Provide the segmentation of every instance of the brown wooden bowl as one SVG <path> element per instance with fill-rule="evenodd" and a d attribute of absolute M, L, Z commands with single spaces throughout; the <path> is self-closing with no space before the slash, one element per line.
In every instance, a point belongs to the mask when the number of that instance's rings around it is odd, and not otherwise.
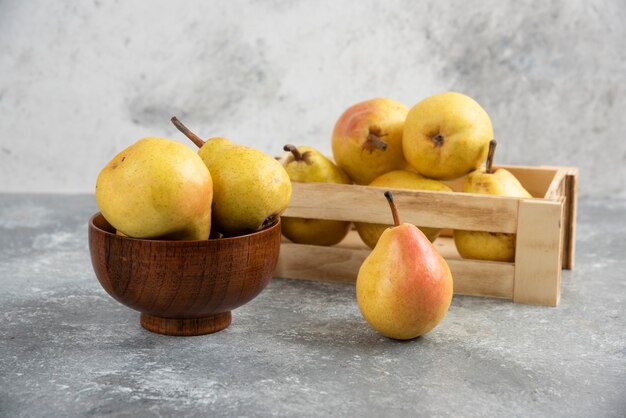
<path fill-rule="evenodd" d="M 117 301 L 141 313 L 141 325 L 151 331 L 168 335 L 200 335 L 220 331 L 231 324 L 231 311 L 255 298 L 270 281 L 278 260 L 281 239 L 280 220 L 259 232 L 236 237 L 198 241 L 178 241 L 135 239 L 115 234 L 115 229 L 98 212 L 89 220 L 89 244 L 92 263 L 96 275 L 103 288 Z"/>

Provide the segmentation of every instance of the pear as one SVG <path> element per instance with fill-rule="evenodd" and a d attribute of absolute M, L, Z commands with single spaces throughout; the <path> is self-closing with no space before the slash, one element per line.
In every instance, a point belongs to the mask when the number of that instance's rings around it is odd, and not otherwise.
<path fill-rule="evenodd" d="M 468 96 L 454 92 L 447 92 L 428 97 L 411 108 L 407 115 L 404 125 L 402 143 L 405 158 L 419 173 L 429 178 L 441 180 L 448 180 L 460 177 L 479 167 L 487 155 L 489 142 L 493 137 L 493 127 L 488 114 L 477 102 Z"/>
<path fill-rule="evenodd" d="M 96 200 L 100 210 L 107 221 L 116 229 L 118 234 L 136 238 L 150 238 L 192 240 L 201 240 L 208 239 L 211 226 L 211 209 L 213 190 L 211 175 L 200 157 L 190 148 L 177 142 L 161 138 L 144 138 L 120 152 L 100 171 L 96 184 Z"/>
<path fill-rule="evenodd" d="M 211 138 L 205 142 L 186 127 L 174 116 L 171 122 L 200 148 L 198 154 L 209 169 L 213 180 L 214 194 L 212 210 L 214 229 L 225 236 L 235 236 L 257 231 L 274 222 L 287 207 L 291 197 L 291 182 L 287 173 L 279 161 L 256 149 L 235 144 L 227 139 L 219 137 Z"/>
<path fill-rule="evenodd" d="M 370 186 L 397 188 L 420 190 L 426 190 L 448 192 L 453 191 L 450 187 L 439 181 L 425 178 L 419 174 L 405 170 L 395 170 L 380 176 L 370 183 Z M 356 228 L 359 235 L 365 244 L 371 248 L 374 248 L 383 231 L 392 225 L 365 223 L 355 223 Z M 429 227 L 418 227 L 432 243 L 438 236 L 442 229 Z"/>
<path fill-rule="evenodd" d="M 391 192 L 385 192 L 385 196 L 390 204 L 395 226 L 384 231 L 375 247 L 360 267 L 356 283 L 356 292 L 359 309 L 366 320 L 378 333 L 390 338 L 402 340 L 411 339 L 429 332 L 443 320 L 451 302 L 453 291 L 453 279 L 447 263 L 424 234 L 414 225 L 400 222 Z"/>
<path fill-rule="evenodd" d="M 461 256 L 465 258 L 499 261 L 513 261 L 515 257 L 515 246 L 516 238 L 515 234 L 476 231 L 454 230 L 454 239 L 456 247 Z M 527 198 L 532 197 L 530 193 L 524 188 L 511 172 L 503 168 L 493 168 L 493 159 L 497 142 L 493 139 L 490 143 L 486 167 L 483 167 L 472 172 L 466 177 L 463 187 L 463 192 L 505 196 Z"/>
<path fill-rule="evenodd" d="M 283 164 L 292 182 L 311 182 L 345 184 L 351 184 L 350 178 L 338 167 L 321 153 L 312 147 L 304 146 L 298 147 L 288 144 L 283 149 L 289 153 L 282 158 Z M 348 234 L 351 223 L 342 221 L 282 217 L 281 222 L 281 230 L 284 236 L 293 242 L 303 244 L 331 246 L 339 242 Z"/>
<path fill-rule="evenodd" d="M 403 128 L 408 109 L 404 104 L 387 98 L 376 98 L 355 104 L 346 110 L 337 121 L 333 131 L 332 140 L 332 147 L 333 157 L 337 165 L 357 184 L 366 185 L 379 176 L 390 171 L 407 168 L 407 163 L 402 152 L 402 138 Z"/>

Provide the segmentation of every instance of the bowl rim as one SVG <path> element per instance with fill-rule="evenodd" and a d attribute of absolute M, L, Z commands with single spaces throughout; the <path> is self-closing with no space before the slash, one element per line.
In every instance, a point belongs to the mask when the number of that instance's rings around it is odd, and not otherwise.
<path fill-rule="evenodd" d="M 248 238 L 257 235 L 268 233 L 279 226 L 281 222 L 281 217 L 277 216 L 275 220 L 269 225 L 258 231 L 242 235 L 238 235 L 233 237 L 228 237 L 200 240 L 169 240 L 154 238 L 137 238 L 114 234 L 100 228 L 93 223 L 95 219 L 100 216 L 113 228 L 113 227 L 100 211 L 98 211 L 91 216 L 89 220 L 89 228 L 97 231 L 100 233 L 121 239 L 137 241 L 162 242 L 165 243 L 187 243 L 210 242 L 237 240 L 243 238 Z"/>

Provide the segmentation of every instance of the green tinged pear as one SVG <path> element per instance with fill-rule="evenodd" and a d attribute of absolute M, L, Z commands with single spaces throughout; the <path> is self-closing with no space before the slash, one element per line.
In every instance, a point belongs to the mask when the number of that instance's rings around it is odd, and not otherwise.
<path fill-rule="evenodd" d="M 306 146 L 296 147 L 292 145 L 285 145 L 284 150 L 289 152 L 283 159 L 283 165 L 292 182 L 303 182 L 351 184 L 350 178 L 338 167 L 321 153 L 313 148 Z M 321 245 L 329 246 L 340 242 L 348 233 L 351 223 L 349 222 L 328 220 L 299 218 L 283 217 L 281 227 L 283 235 L 293 242 L 302 244 Z"/>
<path fill-rule="evenodd" d="M 214 192 L 212 209 L 214 230 L 226 236 L 235 236 L 257 231 L 274 222 L 288 206 L 291 196 L 291 182 L 287 173 L 281 164 L 272 157 L 256 149 L 239 145 L 220 137 L 210 138 L 205 142 L 187 128 L 174 117 L 171 122 L 200 148 L 198 154 L 207 166 L 213 179 Z"/>

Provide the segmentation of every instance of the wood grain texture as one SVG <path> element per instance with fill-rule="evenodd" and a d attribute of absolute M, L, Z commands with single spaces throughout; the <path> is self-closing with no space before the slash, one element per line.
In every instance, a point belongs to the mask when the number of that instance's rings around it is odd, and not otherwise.
<path fill-rule="evenodd" d="M 385 190 L 391 190 L 401 215 L 401 221 L 423 226 L 511 233 L 515 232 L 517 225 L 518 198 L 460 193 L 447 193 L 352 185 L 313 183 L 293 183 L 291 203 L 282 216 L 378 223 L 393 223 L 387 202 L 383 195 Z"/>
<path fill-rule="evenodd" d="M 173 336 L 191 336 L 207 334 L 219 331 L 229 326 L 232 319 L 231 311 L 219 313 L 207 317 L 199 318 L 180 319 L 159 317 L 144 313 L 140 314 L 140 322 L 143 327 L 148 330 L 156 333 Z"/>
<path fill-rule="evenodd" d="M 275 269 L 280 248 L 280 222 L 257 233 L 231 238 L 196 241 L 173 241 L 133 239 L 117 235 L 101 214 L 96 214 L 89 221 L 89 244 L 92 263 L 96 276 L 105 290 L 120 303 L 143 313 L 142 324 L 149 330 L 170 335 L 198 335 L 217 331 L 229 325 L 225 314 L 251 300 L 260 293 L 270 280 Z"/>
<path fill-rule="evenodd" d="M 564 247 L 563 258 L 563 267 L 567 269 L 573 269 L 575 264 L 576 236 L 577 203 L 578 201 L 578 168 L 571 168 L 567 176 L 565 185 L 566 193 L 565 210 L 564 219 L 565 231 L 563 249 Z"/>
<path fill-rule="evenodd" d="M 371 251 L 363 243 L 357 244 L 358 236 L 355 231 L 351 231 L 343 242 L 333 247 L 327 247 L 295 244 L 288 242 L 283 242 L 278 265 L 276 271 L 276 277 L 345 283 L 355 283 L 360 266 Z M 498 298 L 513 299 L 513 287 L 514 267 L 512 263 L 493 262 L 461 259 L 455 249 L 453 240 L 449 238 L 439 238 L 435 241 L 437 250 L 445 257 L 451 270 L 454 282 L 454 294 L 460 294 Z"/>
<path fill-rule="evenodd" d="M 545 197 L 551 200 L 565 199 L 563 216 L 562 229 L 563 240 L 562 251 L 562 267 L 566 269 L 573 269 L 575 260 L 575 253 L 577 204 L 578 184 L 578 168 L 574 167 L 559 167 L 558 171 L 549 187 Z"/>
<path fill-rule="evenodd" d="M 525 199 L 520 201 L 519 216 L 519 224 L 516 242 L 515 275 L 514 292 L 513 301 L 520 303 L 535 304 L 551 306 L 558 306 L 560 294 L 561 260 L 563 238 L 561 231 L 564 198 L 558 201 Z"/>
<path fill-rule="evenodd" d="M 513 263 L 498 262 L 463 259 L 454 259 L 446 258 L 453 276 L 455 294 L 500 298 L 511 300 L 513 299 L 514 278 L 514 267 Z"/>
<path fill-rule="evenodd" d="M 566 269 L 573 269 L 575 262 L 576 236 L 577 199 L 578 191 L 578 169 L 574 167 L 569 167 L 564 183 L 564 191 L 565 203 L 563 219 L 564 230 L 563 240 L 562 267 Z"/>
<path fill-rule="evenodd" d="M 284 242 L 281 247 L 281 252 L 275 275 L 282 278 L 301 279 L 345 283 L 355 283 L 358 270 L 370 251 L 364 244 L 359 248 L 347 248 L 340 245 L 330 247 L 296 244 L 288 242 Z"/>

